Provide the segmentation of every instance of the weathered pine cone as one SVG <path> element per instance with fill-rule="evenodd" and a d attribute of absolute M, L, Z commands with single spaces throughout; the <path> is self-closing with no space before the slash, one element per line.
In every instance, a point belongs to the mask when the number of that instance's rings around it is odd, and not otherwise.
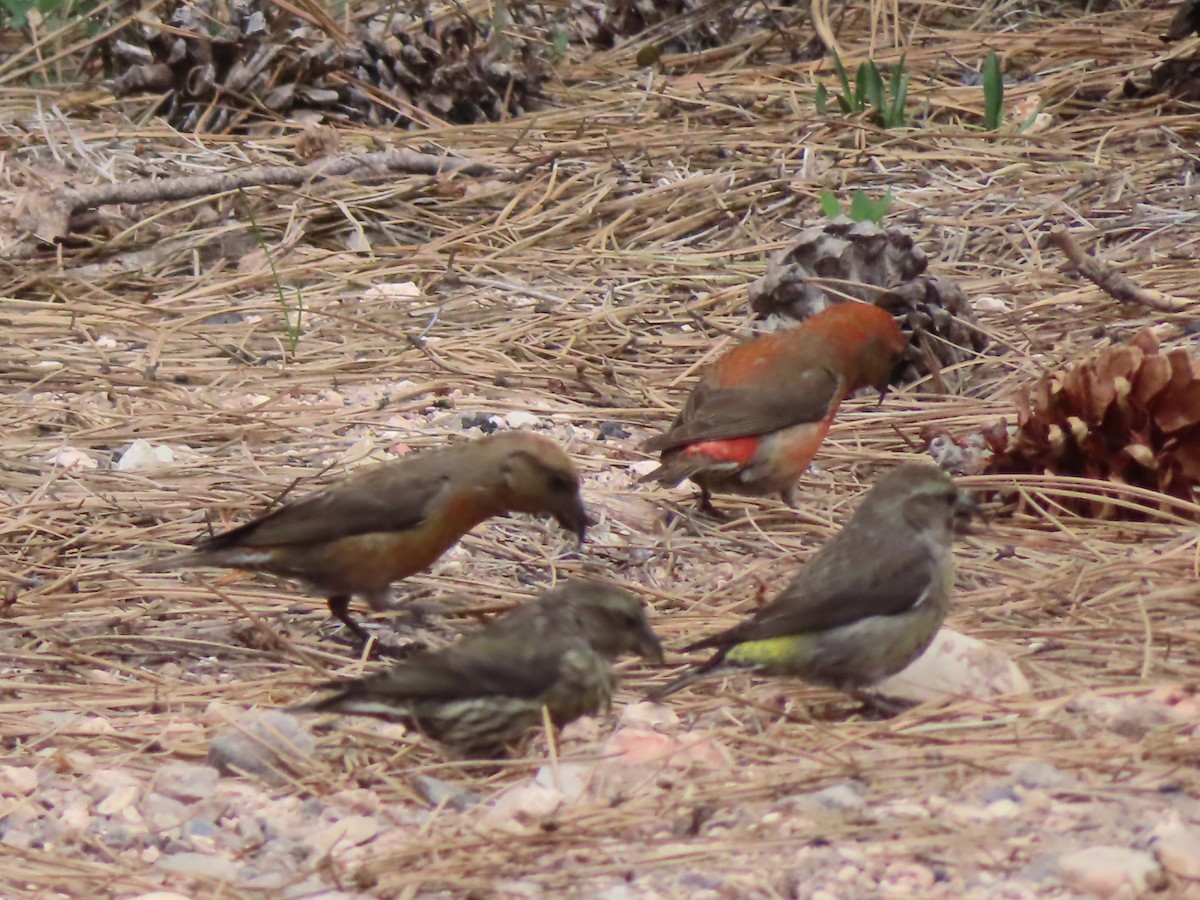
<path fill-rule="evenodd" d="M 529 42 L 513 39 L 494 41 L 473 22 L 449 15 L 434 19 L 401 12 L 383 13 L 358 25 L 348 41 L 336 42 L 320 28 L 265 0 L 187 0 L 171 8 L 164 24 L 146 13 L 113 44 L 112 59 L 127 66 L 111 83 L 117 97 L 146 90 L 166 93 L 162 115 L 181 129 L 218 132 L 262 114 L 317 115 L 329 119 L 384 124 L 405 123 L 420 109 L 456 124 L 520 115 L 539 94 L 545 70 Z"/>
<path fill-rule="evenodd" d="M 927 264 L 925 255 L 904 230 L 893 226 L 884 228 L 870 221 L 854 222 L 843 216 L 803 231 L 794 245 L 771 262 L 766 273 L 748 289 L 753 310 L 763 316 L 774 314 L 801 320 L 835 303 L 851 299 L 880 304 L 898 317 L 912 344 L 901 380 L 912 383 L 927 374 L 931 377 L 921 388 L 942 393 L 960 393 L 965 389 L 972 369 L 961 364 L 975 359 L 989 344 L 964 293 L 950 278 L 924 274 Z"/>
<path fill-rule="evenodd" d="M 763 316 L 772 314 L 783 315 L 801 321 L 835 303 L 849 298 L 875 303 L 883 290 L 909 280 L 924 272 L 927 266 L 925 255 L 902 229 L 894 227 L 883 228 L 870 221 L 855 222 L 845 217 L 838 217 L 823 224 L 805 229 L 790 248 L 771 262 L 765 274 L 750 286 L 749 295 L 753 310 Z"/>
<path fill-rule="evenodd" d="M 974 359 L 987 348 L 989 340 L 982 330 L 966 295 L 956 283 L 949 278 L 933 275 L 921 275 L 912 280 L 899 284 L 878 299 L 877 303 L 901 320 L 902 328 L 910 337 L 911 346 L 904 368 L 899 377 L 901 382 L 914 382 L 928 372 L 930 388 L 940 393 L 954 394 L 963 393 L 969 381 L 972 369 L 960 365 Z"/>

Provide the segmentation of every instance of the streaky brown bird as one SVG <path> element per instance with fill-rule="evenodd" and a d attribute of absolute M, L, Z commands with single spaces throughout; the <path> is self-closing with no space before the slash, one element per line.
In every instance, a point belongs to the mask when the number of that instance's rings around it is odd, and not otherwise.
<path fill-rule="evenodd" d="M 594 715 L 609 705 L 616 684 L 610 661 L 622 653 L 636 653 L 661 663 L 662 647 L 648 622 L 644 603 L 630 592 L 602 580 L 574 579 L 496 618 L 447 647 L 408 658 L 387 671 L 361 679 L 320 686 L 338 693 L 295 710 L 373 715 L 402 720 L 431 737 L 469 755 L 490 755 L 542 724 L 543 706 L 557 728 L 583 715 Z"/>
<path fill-rule="evenodd" d="M 957 487 L 951 477 L 930 463 L 907 463 L 894 468 L 877 481 L 841 531 L 818 550 L 778 597 L 739 625 L 686 646 L 682 652 L 715 648 L 712 658 L 651 693 L 649 699 L 660 699 L 701 678 L 741 667 L 769 674 L 791 676 L 854 693 L 902 670 L 924 652 L 943 623 L 949 607 L 954 579 L 952 543 L 979 511 L 975 499 Z"/>
<path fill-rule="evenodd" d="M 790 506 L 797 506 L 796 483 L 819 449 L 843 400 L 866 386 L 884 391 L 907 349 L 907 341 L 895 320 L 884 309 L 862 302 L 844 302 L 823 310 L 795 327 L 756 337 L 731 349 L 707 368 L 667 432 L 644 443 L 642 450 L 661 452 L 661 467 L 639 479 L 673 486 L 688 478 L 701 488 L 700 508 L 713 513 L 710 494 L 714 491 L 751 495 L 779 493 Z"/>
<path fill-rule="evenodd" d="M 529 432 L 512 431 L 422 452 L 357 472 L 320 492 L 285 505 L 242 526 L 200 541 L 193 550 L 148 564 L 143 570 L 152 572 L 195 567 L 224 567 L 298 579 L 327 597 L 330 612 L 364 642 L 370 635 L 349 615 L 350 598 L 361 595 L 376 612 L 388 608 L 391 583 L 427 569 L 464 534 L 488 518 L 514 512 L 551 515 L 582 543 L 587 525 L 578 472 L 564 451 L 549 438 Z"/>

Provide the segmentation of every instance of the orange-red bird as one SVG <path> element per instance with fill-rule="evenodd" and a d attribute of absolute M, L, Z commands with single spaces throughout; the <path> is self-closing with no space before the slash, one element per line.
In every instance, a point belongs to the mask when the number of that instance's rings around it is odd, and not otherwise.
<path fill-rule="evenodd" d="M 579 474 L 568 457 L 551 439 L 531 433 L 515 431 L 456 444 L 375 466 L 342 480 L 323 491 L 284 506 L 242 526 L 202 541 L 191 551 L 148 564 L 146 572 L 209 566 L 254 571 L 301 580 L 326 596 L 331 613 L 364 642 L 369 634 L 348 614 L 351 596 L 360 594 L 376 612 L 388 607 L 391 583 L 428 568 L 465 533 L 488 518 L 510 512 L 548 514 L 583 541 L 588 519 L 580 495 Z"/>
<path fill-rule="evenodd" d="M 849 301 L 829 307 L 795 327 L 752 339 L 730 350 L 707 369 L 668 431 L 642 445 L 644 450 L 661 452 L 661 467 L 641 478 L 673 486 L 687 477 L 701 488 L 701 509 L 712 512 L 711 491 L 756 495 L 779 492 L 787 504 L 796 506 L 795 485 L 817 452 L 842 401 L 863 387 L 875 387 L 883 393 L 908 344 L 896 321 L 884 310 L 871 304 Z"/>

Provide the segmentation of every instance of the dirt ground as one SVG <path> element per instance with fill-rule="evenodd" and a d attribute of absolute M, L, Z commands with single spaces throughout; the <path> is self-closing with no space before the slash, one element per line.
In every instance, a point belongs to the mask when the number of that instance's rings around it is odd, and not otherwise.
<path fill-rule="evenodd" d="M 1031 682 L 1027 695 L 928 702 L 884 720 L 835 692 L 750 675 L 698 684 L 657 707 L 636 701 L 668 672 L 628 660 L 612 714 L 568 727 L 556 754 L 538 734 L 509 761 L 462 761 L 399 725 L 354 718 L 271 716 L 312 696 L 317 683 L 374 669 L 339 640 L 321 600 L 265 578 L 141 573 L 138 567 L 212 529 L 244 521 L 290 489 L 301 495 L 355 467 L 498 429 L 527 428 L 556 437 L 578 463 L 595 525 L 581 550 L 553 524 L 519 516 L 487 522 L 398 592 L 431 610 L 415 631 L 380 616 L 381 627 L 432 645 L 572 574 L 603 574 L 641 592 L 668 649 L 730 624 L 772 595 L 839 526 L 880 470 L 925 452 L 922 430 L 936 425 L 964 435 L 1014 415 L 1013 394 L 1040 373 L 1156 325 L 1168 346 L 1194 350 L 1190 306 L 1171 314 L 1119 302 L 1067 270 L 1041 237 L 1054 224 L 1145 287 L 1196 302 L 1196 106 L 1164 97 L 1126 98 L 1121 85 L 1195 44 L 1159 41 L 1173 10 L 1137 2 L 1107 11 L 998 7 L 904 25 L 913 123 L 895 131 L 813 110 L 816 81 L 833 84 L 828 64 L 794 62 L 764 34 L 665 63 L 652 78 L 636 66 L 637 40 L 608 51 L 571 50 L 547 83 L 543 110 L 504 122 L 403 132 L 340 127 L 337 155 L 395 146 L 489 162 L 493 175 L 341 177 L 173 202 L 102 207 L 94 236 L 56 251 L 21 235 L 16 216 L 55 187 L 295 164 L 300 128 L 246 137 L 181 135 L 84 85 L 52 90 L 7 83 L 0 101 L 3 375 L 0 379 L 0 573 L 6 598 L 0 625 L 0 893 L 6 896 L 741 898 L 1200 896 L 1200 722 L 1195 503 L 1133 523 L 1079 517 L 1060 502 L 1086 485 L 1042 475 L 964 477 L 974 489 L 1016 488 L 1022 499 L 957 548 L 958 584 L 948 626 L 1000 648 Z M 746 289 L 805 224 L 820 221 L 820 189 L 895 193 L 889 215 L 972 300 L 992 348 L 969 365 L 966 391 L 949 397 L 914 387 L 848 403 L 802 485 L 799 511 L 776 500 L 717 497 L 727 522 L 691 517 L 692 489 L 641 486 L 641 442 L 670 420 L 701 366 L 755 329 Z M 962 79 L 986 39 L 1021 76 L 1005 102 L 1045 113 L 1036 130 L 979 131 L 982 92 Z M 266 779 L 216 774 L 209 753 L 251 731 L 287 758 Z M 871 55 L 870 21 L 852 16 L 838 36 L 848 60 Z M 885 15 L 873 57 L 896 62 Z"/>

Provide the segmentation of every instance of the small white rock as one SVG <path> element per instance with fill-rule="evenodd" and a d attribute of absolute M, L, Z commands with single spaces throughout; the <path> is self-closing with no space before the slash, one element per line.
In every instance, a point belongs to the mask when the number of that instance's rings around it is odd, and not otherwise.
<path fill-rule="evenodd" d="M 30 766 L 0 766 L 0 796 L 28 796 L 37 788 L 38 782 L 37 770 Z"/>
<path fill-rule="evenodd" d="M 1168 871 L 1180 877 L 1193 880 L 1200 880 L 1200 831 L 1193 827 L 1180 826 L 1161 834 L 1153 846 L 1159 862 Z"/>
<path fill-rule="evenodd" d="M 231 882 L 237 879 L 239 868 L 233 861 L 207 854 L 191 852 L 180 852 L 161 857 L 155 863 L 156 868 L 180 874 L 207 878 Z"/>
<path fill-rule="evenodd" d="M 116 789 L 105 797 L 97 806 L 96 810 L 100 815 L 109 816 L 114 816 L 120 813 L 136 800 L 140 794 L 140 785 L 128 785 Z"/>
<path fill-rule="evenodd" d="M 541 766 L 535 775 L 534 782 L 539 785 L 561 791 L 567 801 L 577 800 L 585 791 L 591 778 L 592 767 L 583 763 L 569 762 L 560 762 L 557 768 L 548 764 Z"/>
<path fill-rule="evenodd" d="M 59 823 L 66 833 L 76 835 L 83 833 L 91 822 L 91 816 L 85 803 L 77 800 L 71 803 L 63 809 L 59 816 Z"/>
<path fill-rule="evenodd" d="M 365 843 L 378 834 L 384 828 L 375 818 L 367 816 L 345 816 L 307 836 L 304 841 L 312 848 L 315 855 L 319 858 Z"/>
<path fill-rule="evenodd" d="M 631 472 L 640 477 L 648 474 L 656 470 L 660 466 L 660 462 L 654 458 L 647 460 L 640 460 L 630 463 L 628 467 Z"/>
<path fill-rule="evenodd" d="M 143 801 L 142 805 L 144 813 L 148 817 L 151 828 L 157 831 L 164 831 L 178 827 L 184 823 L 190 815 L 189 808 L 176 799 L 156 793 L 151 793 Z"/>
<path fill-rule="evenodd" d="M 943 627 L 925 653 L 902 671 L 875 686 L 878 692 L 887 697 L 915 702 L 946 698 L 963 698 L 986 699 L 997 696 L 1029 692 L 1029 683 L 1014 662 L 998 647 Z"/>
<path fill-rule="evenodd" d="M 789 804 L 806 813 L 815 813 L 854 810 L 864 806 L 863 787 L 856 783 L 846 782 L 833 785 L 818 791 L 793 796 L 788 799 Z"/>
<path fill-rule="evenodd" d="M 32 834 L 21 829 L 13 828 L 6 828 L 0 838 L 0 843 L 18 850 L 27 850 L 32 847 L 34 839 Z"/>
<path fill-rule="evenodd" d="M 1037 759 L 1028 759 L 1015 763 L 1010 769 L 1011 774 L 1018 783 L 1027 787 L 1049 789 L 1066 786 L 1073 782 L 1073 777 L 1045 761 Z"/>
<path fill-rule="evenodd" d="M 1011 303 L 1004 299 L 992 296 L 980 296 L 982 297 L 973 298 L 971 302 L 976 311 L 999 312 L 1006 312 L 1011 310 Z"/>
<path fill-rule="evenodd" d="M 665 704 L 646 701 L 639 701 L 626 706 L 620 711 L 619 721 L 622 726 L 671 732 L 677 730 L 681 720 L 671 707 Z"/>
<path fill-rule="evenodd" d="M 413 282 L 398 282 L 396 283 L 382 283 L 368 288 L 363 295 L 363 301 L 392 300 L 407 299 L 420 296 L 421 292 L 419 287 Z"/>
<path fill-rule="evenodd" d="M 78 721 L 74 728 L 80 733 L 93 734 L 110 734 L 115 732 L 115 728 L 109 720 L 101 716 L 88 716 Z"/>
<path fill-rule="evenodd" d="M 1060 874 L 1068 886 L 1096 897 L 1140 896 L 1161 879 L 1161 868 L 1150 854 L 1118 846 L 1093 846 L 1062 856 L 1059 861 Z"/>
<path fill-rule="evenodd" d="M 52 452 L 46 457 L 46 461 L 63 469 L 81 469 L 90 470 L 97 469 L 99 465 L 98 461 L 84 451 L 75 448 L 63 447 Z"/>
<path fill-rule="evenodd" d="M 513 834 L 522 834 L 528 832 L 553 816 L 562 805 L 566 798 L 562 791 L 530 782 L 515 786 L 503 792 L 483 816 L 479 823 L 484 827 Z"/>
<path fill-rule="evenodd" d="M 218 770 L 209 766 L 180 762 L 163 765 L 155 774 L 153 781 L 153 788 L 157 793 L 176 800 L 188 802 L 204 799 L 213 796 L 216 792 L 219 776 Z"/>
<path fill-rule="evenodd" d="M 268 780 L 284 780 L 280 770 L 290 764 L 302 768 L 311 768 L 315 741 L 308 727 L 294 716 L 275 710 L 250 712 L 240 717 L 237 722 L 214 737 L 210 744 L 208 762 L 224 774 L 246 773 Z"/>
<path fill-rule="evenodd" d="M 172 449 L 164 445 L 153 445 L 143 439 L 137 439 L 125 450 L 116 465 L 116 470 L 120 472 L 127 472 L 151 469 L 172 463 L 175 457 Z"/>
<path fill-rule="evenodd" d="M 880 810 L 892 817 L 917 820 L 928 819 L 932 817 L 931 811 L 926 806 L 913 802 L 900 801 L 888 804 Z"/>
<path fill-rule="evenodd" d="M 596 717 L 585 716 L 566 724 L 559 732 L 559 743 L 587 743 L 598 739 L 601 729 L 600 722 Z"/>
<path fill-rule="evenodd" d="M 988 804 L 985 808 L 985 812 L 988 818 L 993 819 L 1000 819 L 1015 818 L 1021 814 L 1021 805 L 1011 799 L 1003 798 Z"/>
<path fill-rule="evenodd" d="M 528 412 L 520 411 L 514 411 L 506 414 L 504 418 L 505 424 L 511 429 L 517 429 L 534 427 L 541 423 L 541 418 Z"/>
<path fill-rule="evenodd" d="M 457 785 L 426 775 L 415 775 L 412 780 L 413 786 L 430 805 L 435 807 L 444 804 L 454 809 L 461 811 L 481 801 L 480 795 Z"/>

